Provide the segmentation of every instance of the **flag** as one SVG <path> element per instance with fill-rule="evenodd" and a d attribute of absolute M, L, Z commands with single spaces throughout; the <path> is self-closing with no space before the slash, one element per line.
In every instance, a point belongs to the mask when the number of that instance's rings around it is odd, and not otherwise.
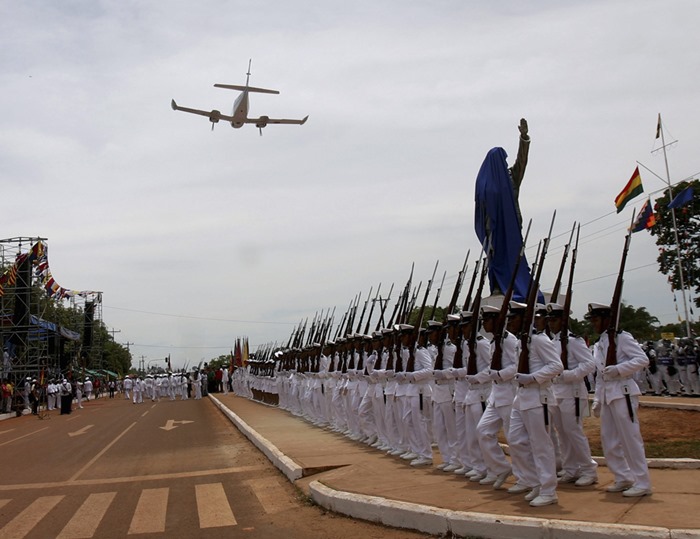
<path fill-rule="evenodd" d="M 628 202 L 643 192 L 643 188 L 641 178 L 638 167 L 637 166 L 631 178 L 626 185 L 623 190 L 619 193 L 615 199 L 615 205 L 617 208 L 617 213 L 620 213 Z"/>
<path fill-rule="evenodd" d="M 661 135 L 661 117 L 659 112 L 658 116 L 656 132 L 656 136 L 655 139 L 659 139 Z"/>
<path fill-rule="evenodd" d="M 649 229 L 656 224 L 656 220 L 649 197 L 642 207 L 633 225 L 632 224 L 631 232 L 638 232 L 644 230 Z"/>
<path fill-rule="evenodd" d="M 679 208 L 689 203 L 693 200 L 694 194 L 693 188 L 694 187 L 690 186 L 685 189 L 676 195 L 672 201 L 668 205 L 669 209 Z"/>

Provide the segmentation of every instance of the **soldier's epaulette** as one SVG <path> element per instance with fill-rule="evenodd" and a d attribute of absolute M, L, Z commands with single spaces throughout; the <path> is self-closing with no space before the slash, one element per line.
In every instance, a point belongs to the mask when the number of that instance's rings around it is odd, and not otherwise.
<path fill-rule="evenodd" d="M 477 340 L 482 340 L 486 338 L 482 335 L 478 335 L 477 338 Z"/>
<path fill-rule="evenodd" d="M 576 339 L 581 337 L 579 336 L 578 335 L 571 332 L 569 334 L 569 338 L 573 338 Z"/>
<path fill-rule="evenodd" d="M 544 333 L 544 330 L 540 331 L 536 331 L 535 334 L 538 335 L 539 335 Z"/>

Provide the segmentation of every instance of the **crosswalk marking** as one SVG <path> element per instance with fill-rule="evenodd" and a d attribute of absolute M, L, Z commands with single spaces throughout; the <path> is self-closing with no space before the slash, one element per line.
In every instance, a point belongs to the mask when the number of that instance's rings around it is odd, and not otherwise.
<path fill-rule="evenodd" d="M 0 536 L 4 539 L 21 539 L 25 537 L 43 517 L 47 515 L 64 497 L 62 494 L 58 496 L 51 496 L 39 497 L 0 530 Z"/>
<path fill-rule="evenodd" d="M 91 539 L 94 535 L 102 519 L 117 493 L 115 492 L 107 492 L 105 493 L 95 493 L 90 495 L 81 506 L 56 539 Z"/>
<path fill-rule="evenodd" d="M 199 516 L 200 528 L 208 528 L 230 526 L 236 526 L 237 522 L 232 512 L 222 483 L 214 483 L 210 484 L 199 484 L 195 486 L 198 514 Z"/>
<path fill-rule="evenodd" d="M 153 489 L 144 489 L 141 494 L 127 534 L 151 533 L 164 532 L 165 528 L 167 505 L 169 488 L 157 488 Z"/>
<path fill-rule="evenodd" d="M 245 484 L 249 485 L 260 503 L 268 514 L 274 514 L 294 507 L 294 504 L 285 495 L 280 495 L 280 491 L 282 487 L 278 479 L 274 477 L 263 478 L 245 481 Z"/>
<path fill-rule="evenodd" d="M 95 537 L 98 529 L 117 496 L 117 491 L 90 493 L 57 536 L 56 539 L 90 539 Z M 207 529 L 234 526 L 238 526 L 222 482 L 194 485 L 200 529 Z M 127 534 L 165 533 L 166 529 L 166 520 L 170 488 L 161 488 L 143 489 L 136 505 Z M 0 530 L 0 539 L 22 539 L 66 497 L 63 495 L 38 497 Z M 289 496 L 280 495 L 280 490 L 284 487 L 276 477 L 264 477 L 244 482 L 253 492 L 266 513 L 272 514 L 293 508 L 294 504 Z M 8 505 L 13 499 L 0 499 L 0 509 Z"/>

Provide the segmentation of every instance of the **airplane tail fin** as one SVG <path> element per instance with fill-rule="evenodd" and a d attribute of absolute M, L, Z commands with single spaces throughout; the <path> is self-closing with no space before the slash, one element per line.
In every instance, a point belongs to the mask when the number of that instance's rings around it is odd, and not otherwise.
<path fill-rule="evenodd" d="M 220 84 L 216 83 L 218 84 L 214 84 L 214 87 L 235 90 L 242 91 L 246 91 L 258 93 L 279 94 L 280 92 L 276 90 L 268 89 L 246 86 L 234 85 Z"/>

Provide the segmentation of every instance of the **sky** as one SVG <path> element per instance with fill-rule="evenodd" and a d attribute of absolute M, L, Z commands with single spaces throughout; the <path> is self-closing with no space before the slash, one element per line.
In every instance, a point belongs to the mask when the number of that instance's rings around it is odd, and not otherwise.
<path fill-rule="evenodd" d="M 532 219 L 530 259 L 558 211 L 541 288 L 551 289 L 573 222 L 582 224 L 574 288 L 573 317 L 581 318 L 589 301 L 610 302 L 631 212 L 647 199 L 642 195 L 617 215 L 613 201 L 639 164 L 646 195 L 666 187 L 664 157 L 655 138 L 657 115 L 662 114 L 668 154 L 671 183 L 699 176 L 700 53 L 697 24 L 700 6 L 696 0 L 575 1 L 297 1 L 293 2 L 69 0 L 61 2 L 0 0 L 0 182 L 3 199 L 0 238 L 47 237 L 50 267 L 55 280 L 66 289 L 102 291 L 102 318 L 117 342 L 128 343 L 135 361 L 154 362 L 170 354 L 174 368 L 229 353 L 237 337 L 249 337 L 251 347 L 274 341 L 285 343 L 299 320 L 336 306 L 336 322 L 357 293 L 402 288 L 415 261 L 415 280 L 427 281 L 438 259 L 438 279 L 447 271 L 441 304 L 446 304 L 468 249 L 472 268 L 480 248 L 474 229 L 474 183 L 487 150 L 500 145 L 515 159 L 520 117 L 528 120 L 532 143 L 519 203 L 525 220 Z M 676 322 L 683 305 L 656 266 L 657 247 L 648 231 L 633 234 L 625 277 L 624 302 L 646 309 L 663 323 Z M 251 94 L 250 115 L 309 119 L 304 126 L 268 126 L 261 137 L 253 125 L 235 129 L 222 121 L 212 131 L 206 118 L 171 110 L 170 103 L 229 114 L 237 92 L 213 87 L 215 83 L 242 84 L 251 58 L 251 85 L 279 90 L 281 95 Z"/>

